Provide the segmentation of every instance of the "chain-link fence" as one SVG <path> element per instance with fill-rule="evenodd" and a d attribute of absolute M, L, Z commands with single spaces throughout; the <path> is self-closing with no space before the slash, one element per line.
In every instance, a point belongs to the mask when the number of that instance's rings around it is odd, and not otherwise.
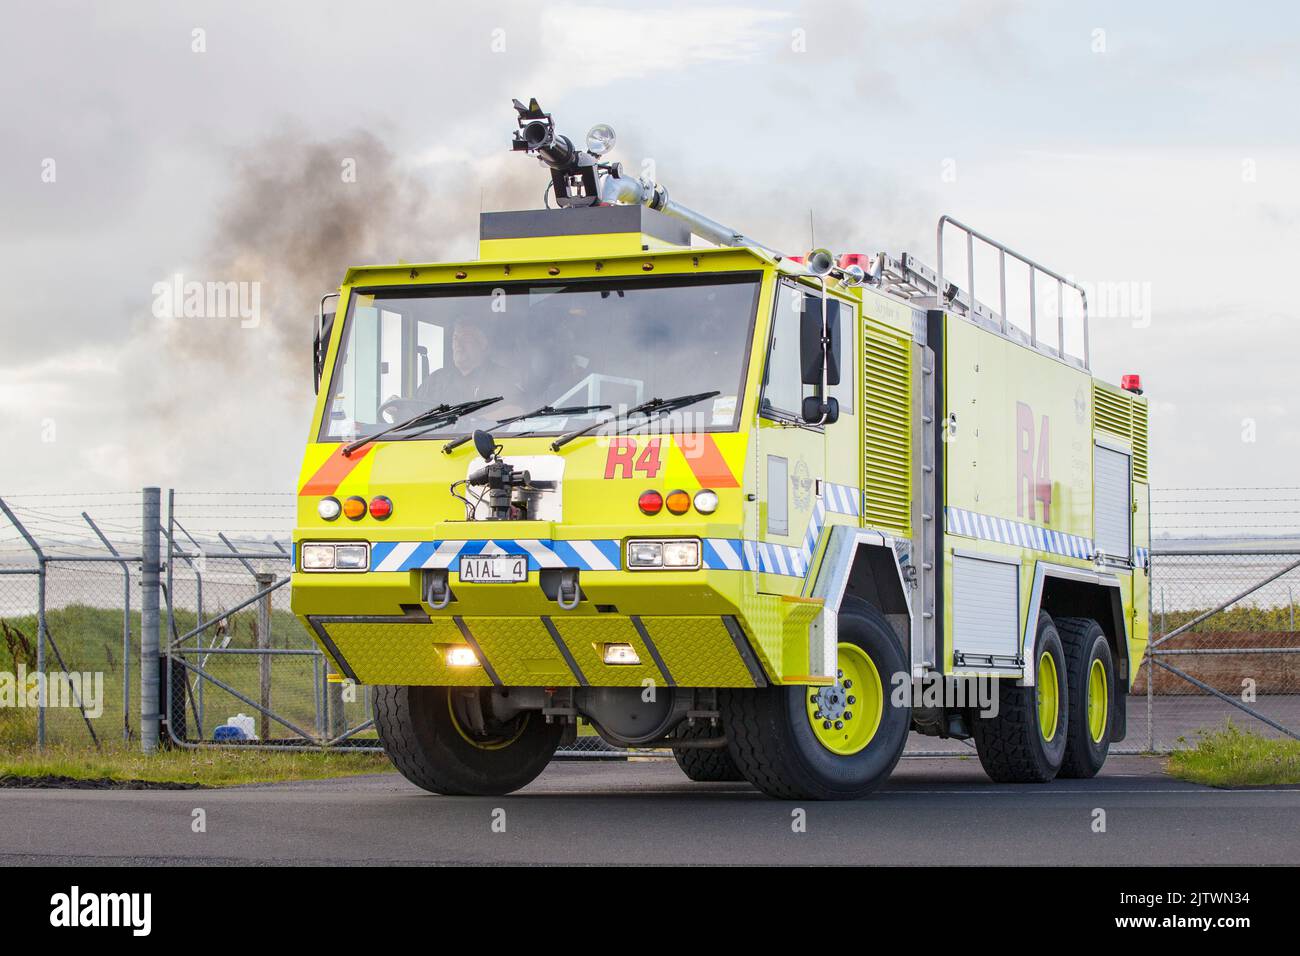
<path fill-rule="evenodd" d="M 287 528 L 293 523 L 293 497 L 193 493 L 159 496 L 157 579 L 159 661 L 155 700 L 163 739 L 182 746 L 375 747 L 378 742 L 370 719 L 370 689 L 343 682 L 289 609 Z M 9 526 L 0 526 L 0 675 L 10 676 L 8 694 L 0 678 L 0 748 L 50 744 L 76 746 L 140 738 L 149 684 L 142 681 L 141 637 L 145 625 L 142 503 L 139 492 L 81 497 L 37 496 L 0 502 Z M 1296 631 L 1295 602 L 1300 593 L 1300 549 L 1262 550 L 1234 542 L 1233 548 L 1155 550 L 1151 566 L 1151 646 L 1127 702 L 1128 737 L 1116 752 L 1168 751 L 1195 744 L 1198 731 L 1222 726 L 1227 719 L 1267 736 L 1300 736 L 1300 640 Z M 914 735 L 907 752 L 914 754 L 971 753 L 969 743 Z M 621 754 L 585 728 L 567 755 L 605 756 Z M 41 711 L 23 676 L 46 672 L 47 707 Z"/>

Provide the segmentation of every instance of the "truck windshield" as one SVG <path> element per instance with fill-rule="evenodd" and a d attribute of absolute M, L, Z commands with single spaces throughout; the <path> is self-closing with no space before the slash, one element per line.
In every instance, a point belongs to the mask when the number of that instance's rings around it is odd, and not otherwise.
<path fill-rule="evenodd" d="M 758 272 L 683 278 L 644 278 L 538 284 L 525 283 L 353 292 L 320 432 L 320 441 L 354 440 L 379 431 L 431 407 L 500 395 L 503 399 L 481 412 L 419 435 L 422 440 L 461 434 L 540 407 L 609 406 L 609 410 L 569 416 L 531 417 L 507 426 L 499 433 L 560 434 L 652 399 L 715 390 L 719 395 L 681 413 L 692 431 L 736 429 L 759 290 Z"/>

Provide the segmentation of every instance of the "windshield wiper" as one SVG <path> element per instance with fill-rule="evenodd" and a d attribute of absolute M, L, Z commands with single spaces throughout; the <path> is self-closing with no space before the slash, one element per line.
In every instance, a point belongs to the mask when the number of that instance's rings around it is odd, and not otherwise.
<path fill-rule="evenodd" d="M 607 425 L 615 425 L 614 434 L 619 434 L 628 423 L 628 419 L 635 415 L 642 415 L 645 419 L 641 424 L 647 424 L 661 416 L 707 399 L 715 397 L 722 393 L 717 390 L 663 399 L 653 398 L 630 409 L 625 413 L 602 420 L 584 428 L 570 432 L 561 436 L 551 443 L 551 450 L 556 451 L 573 440 Z"/>
<path fill-rule="evenodd" d="M 427 431 L 453 422 L 464 415 L 472 413 L 502 400 L 502 396 L 478 399 L 449 405 L 441 404 L 393 425 L 375 434 L 359 439 L 344 447 L 341 454 L 349 458 L 354 451 L 365 445 L 397 432 L 421 425 L 429 426 L 413 435 L 401 436 L 401 440 L 414 437 Z"/>
<path fill-rule="evenodd" d="M 494 427 L 499 427 L 536 417 L 566 417 L 606 410 L 612 406 L 606 404 L 600 405 L 573 406 L 556 408 L 548 405 L 531 411 L 499 420 Z M 453 450 L 471 440 L 472 435 L 464 435 L 447 442 L 441 450 L 449 455 Z"/>

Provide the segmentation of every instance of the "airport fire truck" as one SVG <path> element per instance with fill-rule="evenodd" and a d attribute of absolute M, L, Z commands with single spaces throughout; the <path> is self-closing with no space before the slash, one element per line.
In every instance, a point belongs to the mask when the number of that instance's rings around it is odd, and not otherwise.
<path fill-rule="evenodd" d="M 939 220 L 934 269 L 908 254 L 815 251 L 788 256 L 674 201 L 663 186 L 608 159 L 614 131 L 595 126 L 580 148 L 535 101 L 518 102 L 513 148 L 540 161 L 549 176 L 540 210 L 483 213 L 477 261 L 354 267 L 320 306 L 313 349 L 318 396 L 299 483 L 292 607 L 345 680 L 373 686 L 375 729 L 394 765 L 415 784 L 441 794 L 499 794 L 527 785 L 574 736 L 595 734 L 617 749 L 669 748 L 692 780 L 745 780 L 778 799 L 862 798 L 889 777 L 912 733 L 971 741 L 994 781 L 1037 782 L 1094 775 L 1125 730 L 1125 703 L 1148 636 L 1148 408 L 1135 375 L 1117 387 L 1091 377 L 1085 290 L 1060 274 L 947 216 Z M 975 297 L 977 249 L 996 263 L 988 306 Z M 1012 321 L 1007 278 L 1019 269 L 1023 309 Z M 959 287 L 943 259 L 953 245 L 967 253 Z"/>

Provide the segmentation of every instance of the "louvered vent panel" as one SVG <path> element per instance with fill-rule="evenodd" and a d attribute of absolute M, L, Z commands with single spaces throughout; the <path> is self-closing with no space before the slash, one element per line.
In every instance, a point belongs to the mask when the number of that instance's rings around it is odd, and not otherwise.
<path fill-rule="evenodd" d="M 912 469 L 911 372 L 911 341 L 891 331 L 868 325 L 865 337 L 864 422 L 865 426 L 864 477 L 867 525 L 911 535 L 911 473 Z"/>

